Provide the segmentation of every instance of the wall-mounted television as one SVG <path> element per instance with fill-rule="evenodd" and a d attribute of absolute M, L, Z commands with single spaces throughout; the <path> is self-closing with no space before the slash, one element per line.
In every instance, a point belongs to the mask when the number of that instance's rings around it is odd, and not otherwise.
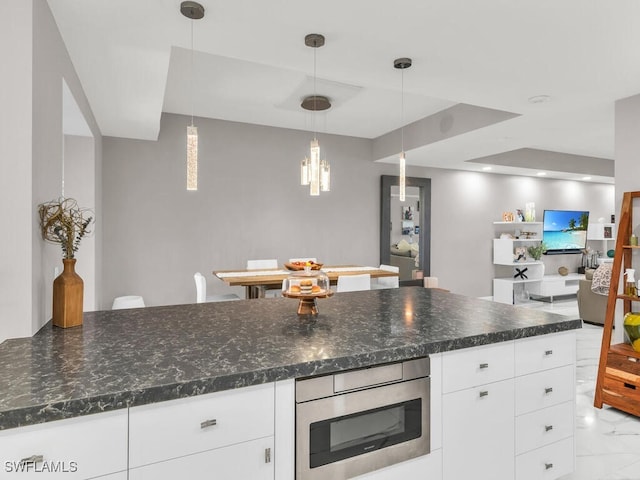
<path fill-rule="evenodd" d="M 581 253 L 586 247 L 589 212 L 585 211 L 555 210 L 544 210 L 543 225 L 543 241 L 547 248 L 545 254 L 564 254 Z"/>

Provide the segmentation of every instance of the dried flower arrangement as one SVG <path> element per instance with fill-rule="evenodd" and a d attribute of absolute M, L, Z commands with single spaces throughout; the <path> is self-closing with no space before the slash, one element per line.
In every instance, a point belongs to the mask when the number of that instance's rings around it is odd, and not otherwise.
<path fill-rule="evenodd" d="M 40 218 L 40 225 L 43 239 L 50 242 L 60 244 L 62 248 L 63 258 L 68 259 L 73 259 L 81 241 L 84 236 L 90 233 L 89 227 L 93 221 L 93 217 L 90 209 L 82 208 L 78 207 L 76 199 L 62 197 L 56 200 L 44 203 L 39 205 L 38 210 Z"/>

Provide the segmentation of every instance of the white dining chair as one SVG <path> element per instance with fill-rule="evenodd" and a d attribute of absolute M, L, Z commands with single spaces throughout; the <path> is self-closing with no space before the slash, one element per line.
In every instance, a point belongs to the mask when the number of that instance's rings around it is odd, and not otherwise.
<path fill-rule="evenodd" d="M 126 309 L 135 308 L 141 308 L 146 307 L 142 296 L 133 295 L 129 295 L 125 296 L 116 297 L 113 302 L 112 306 L 112 310 Z"/>
<path fill-rule="evenodd" d="M 371 281 L 370 274 L 359 274 L 357 275 L 348 275 L 338 276 L 337 285 L 337 292 L 362 291 L 371 289 Z"/>
<path fill-rule="evenodd" d="M 372 283 L 372 288 L 375 289 L 399 288 L 399 275 L 390 277 L 382 277 L 375 279 Z M 390 265 L 381 264 L 378 269 L 382 270 L 392 272 L 399 274 L 399 267 Z"/>
<path fill-rule="evenodd" d="M 249 270 L 272 269 L 278 268 L 278 263 L 277 259 L 267 259 L 265 260 L 248 260 L 247 263 L 246 269 Z"/>
<path fill-rule="evenodd" d="M 278 268 L 278 259 L 260 259 L 258 260 L 248 260 L 246 269 L 249 270 L 274 269 Z M 277 297 L 281 296 L 281 292 L 277 290 L 268 290 L 263 286 L 258 287 L 259 288 L 261 297 Z"/>
<path fill-rule="evenodd" d="M 317 258 L 313 257 L 302 257 L 300 258 L 291 258 L 289 259 L 289 263 L 298 262 L 305 262 L 310 261 L 316 263 L 317 263 Z"/>
<path fill-rule="evenodd" d="M 213 295 L 207 296 L 206 292 L 207 288 L 207 284 L 206 279 L 199 271 L 194 274 L 194 278 L 196 286 L 196 303 L 216 302 L 240 300 L 240 297 L 233 293 L 227 294 Z"/>

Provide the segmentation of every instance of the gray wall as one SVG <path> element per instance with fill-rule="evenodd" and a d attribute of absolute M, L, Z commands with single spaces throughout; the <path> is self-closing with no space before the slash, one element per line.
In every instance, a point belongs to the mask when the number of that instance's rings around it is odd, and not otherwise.
<path fill-rule="evenodd" d="M 314 256 L 328 264 L 350 263 L 375 265 L 379 263 L 380 174 L 397 174 L 397 165 L 372 163 L 371 140 L 319 134 L 321 149 L 332 165 L 332 191 L 311 199 L 306 188 L 299 185 L 299 161 L 305 154 L 312 135 L 307 132 L 196 118 L 200 142 L 199 191 L 185 191 L 185 150 L 187 117 L 164 113 L 158 142 L 103 138 L 104 237 L 103 308 L 108 308 L 115 295 L 141 294 L 148 305 L 187 303 L 195 301 L 193 273 L 199 271 L 206 275 L 210 292 L 244 294 L 240 288 L 230 288 L 210 274 L 212 270 L 244 268 L 247 259 L 276 258 L 282 263 L 291 257 Z M 500 220 L 502 211 L 523 208 L 526 202 L 535 201 L 540 220 L 544 208 L 589 209 L 593 218 L 608 217 L 613 211 L 613 186 L 596 184 L 411 167 L 407 175 L 432 178 L 432 275 L 439 277 L 441 286 L 454 292 L 474 296 L 491 296 L 493 272 L 492 255 L 493 221 Z M 573 266 L 579 256 L 554 257 L 547 272 L 562 264 Z"/>
<path fill-rule="evenodd" d="M 2 273 L 0 283 L 0 342 L 7 338 L 32 335 L 51 318 L 51 287 L 54 276 L 54 266 L 62 266 L 59 246 L 45 245 L 40 236 L 36 205 L 59 197 L 61 193 L 63 140 L 62 125 L 62 84 L 65 79 L 95 137 L 94 150 L 96 176 L 84 180 L 98 193 L 100 163 L 102 147 L 100 133 L 46 0 L 22 0 L 18 2 L 0 2 L 0 45 L 3 55 L 3 74 L 0 80 L 0 89 L 2 102 L 0 132 L 0 197 L 6 207 L 6 224 L 11 227 L 2 243 Z"/>

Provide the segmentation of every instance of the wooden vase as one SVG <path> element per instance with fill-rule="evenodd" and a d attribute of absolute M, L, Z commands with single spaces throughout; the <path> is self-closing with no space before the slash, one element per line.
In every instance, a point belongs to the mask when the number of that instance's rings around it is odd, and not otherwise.
<path fill-rule="evenodd" d="M 82 325 L 83 321 L 83 280 L 75 271 L 75 267 L 76 259 L 63 259 L 64 268 L 62 273 L 53 281 L 53 325 L 63 328 L 67 328 Z"/>

